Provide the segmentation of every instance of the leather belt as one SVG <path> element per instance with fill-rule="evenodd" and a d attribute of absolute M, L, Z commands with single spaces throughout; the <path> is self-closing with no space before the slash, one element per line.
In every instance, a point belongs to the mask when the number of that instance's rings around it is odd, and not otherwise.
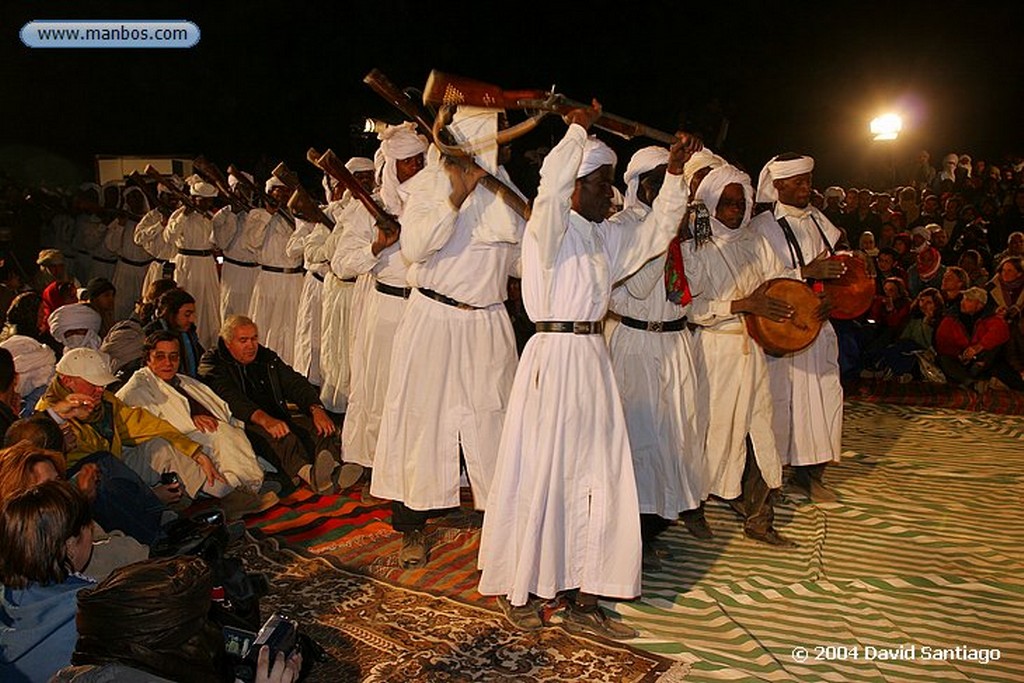
<path fill-rule="evenodd" d="M 116 264 L 118 260 L 117 258 L 109 258 L 93 255 L 92 258 L 93 260 L 98 261 L 109 264 Z"/>
<path fill-rule="evenodd" d="M 681 331 L 686 327 L 687 319 L 685 316 L 679 319 L 670 321 L 645 321 L 632 318 L 625 316 L 621 316 L 620 321 L 623 325 L 634 329 L 643 330 L 650 332 L 670 332 Z"/>
<path fill-rule="evenodd" d="M 404 298 L 408 299 L 411 292 L 411 288 L 405 288 L 392 286 L 376 280 L 375 285 L 376 291 L 387 295 Z"/>
<path fill-rule="evenodd" d="M 352 277 L 354 278 L 339 278 L 340 281 L 344 283 L 355 283 L 357 279 L 358 278 Z"/>
<path fill-rule="evenodd" d="M 535 323 L 536 332 L 570 333 L 580 335 L 601 334 L 603 330 L 603 321 L 541 321 Z"/>
<path fill-rule="evenodd" d="M 182 255 L 202 257 L 213 256 L 213 250 L 189 249 L 183 248 L 179 248 L 178 253 Z"/>
<path fill-rule="evenodd" d="M 260 266 L 262 270 L 270 272 L 288 274 L 293 274 L 302 273 L 306 270 L 302 266 L 292 267 L 284 268 L 286 267 L 280 267 L 264 265 Z"/>
<path fill-rule="evenodd" d="M 253 262 L 248 262 L 234 259 L 225 255 L 223 257 L 224 262 L 229 263 L 236 266 L 250 268 L 256 267 L 260 264 Z"/>
<path fill-rule="evenodd" d="M 461 302 L 429 289 L 419 287 L 418 291 L 422 294 L 434 300 L 456 308 L 462 310 L 481 310 L 481 307 L 474 306 Z"/>
<path fill-rule="evenodd" d="M 316 272 L 312 272 L 312 274 L 316 279 L 322 283 L 325 279 L 325 275 Z"/>
<path fill-rule="evenodd" d="M 122 256 L 120 259 L 123 262 L 129 265 L 140 267 L 147 266 L 152 263 L 155 259 L 150 259 L 142 261 L 138 261 L 126 258 Z"/>

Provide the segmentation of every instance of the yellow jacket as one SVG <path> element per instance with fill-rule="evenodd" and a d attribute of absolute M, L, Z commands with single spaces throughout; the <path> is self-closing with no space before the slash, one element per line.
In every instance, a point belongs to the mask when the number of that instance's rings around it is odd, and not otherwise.
<path fill-rule="evenodd" d="M 66 454 L 68 467 L 72 466 L 79 460 L 97 451 L 109 451 L 120 458 L 123 448 L 135 446 L 155 438 L 163 438 L 180 452 L 194 458 L 201 452 L 201 445 L 188 438 L 170 424 L 144 409 L 126 405 L 112 393 L 105 390 L 102 395 L 103 410 L 109 410 L 112 416 L 113 438 L 109 441 L 92 425 L 102 417 L 99 407 L 94 412 L 95 419 L 91 416 L 85 420 L 72 419 L 67 421 L 77 440 L 76 446 Z M 37 403 L 36 409 L 42 411 L 50 407 L 68 395 L 68 390 L 59 383 L 55 376 L 47 390 Z"/>

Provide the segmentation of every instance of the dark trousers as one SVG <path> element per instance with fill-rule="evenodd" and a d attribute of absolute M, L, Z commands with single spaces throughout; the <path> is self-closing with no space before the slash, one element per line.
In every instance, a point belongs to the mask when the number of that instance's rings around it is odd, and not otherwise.
<path fill-rule="evenodd" d="M 663 518 L 656 514 L 646 513 L 641 513 L 640 518 L 641 540 L 646 543 L 652 541 L 670 526 L 670 521 Z"/>
<path fill-rule="evenodd" d="M 98 465 L 100 474 L 96 498 L 91 505 L 93 515 L 98 524 L 106 531 L 119 530 L 145 545 L 152 545 L 162 534 L 161 519 L 166 507 L 138 475 L 113 454 L 104 451 L 91 454 L 80 460 L 68 471 L 68 478 L 74 477 L 83 465 L 91 463 Z"/>
<path fill-rule="evenodd" d="M 962 385 L 977 380 L 983 380 L 991 377 L 991 368 L 995 355 L 995 351 L 986 351 L 978 354 L 969 364 L 962 363 L 959 359 L 948 356 L 939 355 L 937 359 L 939 366 L 945 375 L 949 383 Z"/>
<path fill-rule="evenodd" d="M 746 439 L 746 456 L 741 485 L 741 497 L 742 505 L 745 516 L 745 530 L 753 533 L 762 534 L 772 528 L 774 520 L 774 502 L 777 494 L 776 490 L 769 488 L 762 475 L 756 461 L 753 445 L 748 435 Z"/>
<path fill-rule="evenodd" d="M 422 511 L 409 508 L 402 501 L 392 501 L 392 526 L 395 531 L 404 533 L 423 529 L 430 518 L 442 516 L 457 508 L 435 509 Z M 465 468 L 465 462 L 462 449 L 460 444 L 459 449 L 460 467 Z"/>
<path fill-rule="evenodd" d="M 245 431 L 256 453 L 268 461 L 294 480 L 302 466 L 312 463 L 316 454 L 321 450 L 329 450 L 336 461 L 340 461 L 340 445 L 337 431 L 333 436 L 325 437 L 318 435 L 310 417 L 302 415 L 292 416 L 287 419 L 291 432 L 280 439 L 275 439 L 263 428 L 253 423 L 247 423 Z"/>

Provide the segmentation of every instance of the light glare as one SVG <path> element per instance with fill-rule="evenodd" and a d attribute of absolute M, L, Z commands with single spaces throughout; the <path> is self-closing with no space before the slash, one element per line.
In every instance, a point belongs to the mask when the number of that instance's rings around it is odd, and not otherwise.
<path fill-rule="evenodd" d="M 895 140 L 902 129 L 902 120 L 897 114 L 890 113 L 874 118 L 870 124 L 870 130 L 873 135 L 875 140 Z"/>

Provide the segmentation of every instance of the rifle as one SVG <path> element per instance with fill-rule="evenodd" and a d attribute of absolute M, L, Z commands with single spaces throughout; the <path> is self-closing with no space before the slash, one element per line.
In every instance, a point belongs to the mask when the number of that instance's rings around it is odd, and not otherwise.
<path fill-rule="evenodd" d="M 374 69 L 363 79 L 365 83 L 378 94 L 397 108 L 410 120 L 416 123 L 428 138 L 437 145 L 439 149 L 451 154 L 454 140 L 440 138 L 450 138 L 450 133 L 443 129 L 435 136 L 435 127 L 429 120 L 427 114 L 420 105 L 413 100 L 404 92 L 400 90 L 379 70 Z M 493 193 L 518 215 L 524 219 L 528 219 L 530 214 L 529 204 L 503 182 L 488 172 L 479 181 L 481 185 Z M 463 162 L 478 166 L 469 155 L 462 155 Z"/>
<path fill-rule="evenodd" d="M 312 223 L 321 223 L 332 229 L 336 223 L 322 211 L 317 203 L 299 181 L 298 176 L 287 167 L 285 163 L 281 162 L 273 169 L 272 174 L 294 191 L 288 202 L 288 206 L 292 211 L 294 215 Z"/>
<path fill-rule="evenodd" d="M 170 194 L 178 198 L 182 205 L 191 210 L 199 213 L 207 218 L 212 218 L 211 214 L 207 211 L 200 209 L 192 197 L 178 188 L 170 177 L 162 174 L 151 165 L 147 165 L 144 170 L 146 175 L 154 179 L 165 186 Z"/>
<path fill-rule="evenodd" d="M 531 90 L 504 90 L 494 85 L 433 70 L 428 77 L 423 96 L 424 103 L 452 106 L 463 105 L 491 108 L 530 110 L 565 115 L 574 109 L 589 108 L 589 105 L 569 99 L 553 91 Z M 646 137 L 668 145 L 675 143 L 677 138 L 673 135 L 638 122 L 603 112 L 593 125 L 628 140 L 638 137 Z"/>
<path fill-rule="evenodd" d="M 229 174 L 235 176 L 239 184 L 249 190 L 252 197 L 265 204 L 278 205 L 277 201 L 267 195 L 262 189 L 248 179 L 238 168 L 233 165 L 228 165 L 227 169 Z M 294 228 L 295 224 L 294 218 L 288 208 L 279 206 L 278 211 L 285 220 Z"/>
<path fill-rule="evenodd" d="M 329 149 L 322 154 L 311 147 L 307 152 L 307 159 L 314 165 L 343 185 L 353 196 L 362 203 L 377 223 L 385 225 L 394 221 L 394 217 L 387 213 L 344 165 L 336 155 Z"/>
<path fill-rule="evenodd" d="M 226 178 L 219 168 L 202 155 L 193 160 L 193 169 L 202 177 L 217 188 L 225 197 L 236 211 L 248 210 L 253 208 L 253 206 L 232 190 Z"/>

